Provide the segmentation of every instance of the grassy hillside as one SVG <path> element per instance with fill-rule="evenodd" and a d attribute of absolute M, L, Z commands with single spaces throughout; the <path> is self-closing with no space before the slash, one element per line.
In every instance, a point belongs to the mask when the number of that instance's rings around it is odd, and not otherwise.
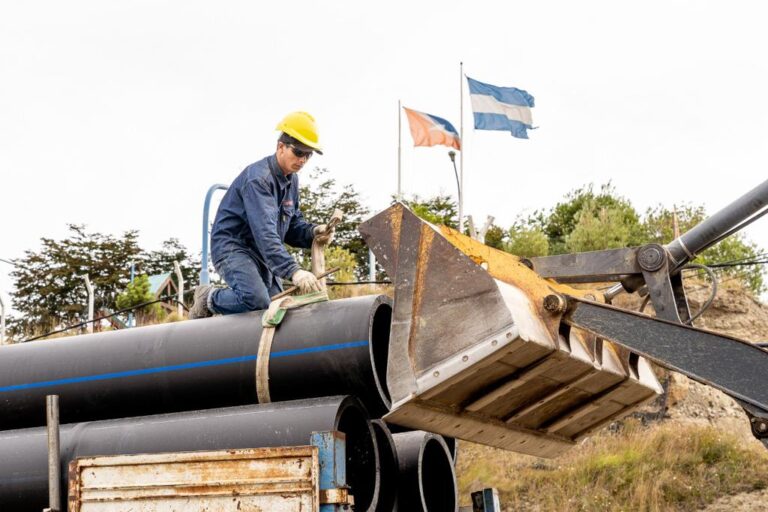
<path fill-rule="evenodd" d="M 655 427 L 642 427 L 637 420 L 626 420 L 617 432 L 605 432 L 592 437 L 562 457 L 552 460 L 531 457 L 466 443 L 461 444 L 457 469 L 459 477 L 459 495 L 467 498 L 472 490 L 488 486 L 497 487 L 504 510 L 560 511 L 564 510 L 585 511 L 620 510 L 632 511 L 695 510 L 714 501 L 720 496 L 764 489 L 768 486 L 768 452 L 757 442 L 745 443 L 741 437 L 713 427 L 695 425 L 665 424 Z"/>

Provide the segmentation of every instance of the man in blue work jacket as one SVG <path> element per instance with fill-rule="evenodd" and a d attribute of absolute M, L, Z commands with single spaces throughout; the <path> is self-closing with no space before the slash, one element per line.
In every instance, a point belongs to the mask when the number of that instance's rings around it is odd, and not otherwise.
<path fill-rule="evenodd" d="M 230 186 L 219 206 L 211 234 L 211 251 L 214 268 L 227 284 L 227 288 L 217 288 L 210 285 L 201 285 L 196 288 L 189 318 L 199 318 L 219 314 L 229 314 L 265 309 L 269 306 L 270 297 L 282 291 L 281 279 L 290 279 L 304 294 L 320 290 L 318 279 L 310 272 L 301 269 L 294 258 L 288 253 L 283 243 L 300 248 L 310 248 L 315 237 L 331 238 L 334 232 L 325 226 L 307 223 L 299 209 L 299 184 L 298 173 L 314 153 L 322 154 L 314 118 L 305 112 L 289 113 L 276 127 L 281 132 L 275 153 L 245 168 Z"/>

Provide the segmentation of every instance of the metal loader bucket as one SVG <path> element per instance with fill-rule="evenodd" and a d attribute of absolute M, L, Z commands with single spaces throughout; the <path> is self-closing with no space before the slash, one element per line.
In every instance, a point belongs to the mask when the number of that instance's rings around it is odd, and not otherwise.
<path fill-rule="evenodd" d="M 399 202 L 360 225 L 360 232 L 396 285 L 387 371 L 387 382 L 393 405 L 385 419 L 391 423 L 538 456 L 553 457 L 567 450 L 575 441 L 605 423 L 623 415 L 662 391 L 647 361 L 581 331 L 560 323 L 562 313 L 556 308 L 545 308 L 545 299 L 556 292 L 583 297 L 588 293 L 542 279 L 512 255 L 485 246 L 446 227 L 437 227 L 423 221 Z"/>

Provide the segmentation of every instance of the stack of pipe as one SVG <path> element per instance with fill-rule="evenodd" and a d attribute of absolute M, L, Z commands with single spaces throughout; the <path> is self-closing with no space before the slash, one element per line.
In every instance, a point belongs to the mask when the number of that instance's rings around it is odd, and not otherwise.
<path fill-rule="evenodd" d="M 337 430 L 346 433 L 348 481 L 362 510 L 375 510 L 379 497 L 378 458 L 374 435 L 364 408 L 356 398 L 341 396 L 292 401 L 283 403 L 242 406 L 64 425 L 61 430 L 61 459 L 63 476 L 69 462 L 76 458 L 86 456 L 169 452 L 302 445 L 308 444 L 311 432 Z M 47 445 L 45 427 L 0 432 L 0 511 L 40 510 L 46 506 L 48 495 Z"/>
<path fill-rule="evenodd" d="M 43 509 L 48 494 L 45 421 L 45 395 L 60 395 L 62 487 L 66 494 L 66 464 L 75 458 L 85 456 L 294 445 L 308 444 L 311 431 L 339 430 L 347 434 L 347 473 L 358 510 L 393 511 L 405 488 L 412 489 L 405 500 L 410 503 L 414 489 L 420 489 L 420 502 L 398 510 L 452 510 L 442 496 L 446 489 L 455 496 L 455 479 L 450 471 L 434 470 L 437 436 L 420 452 L 407 443 L 401 448 L 381 418 L 391 406 L 385 382 L 392 306 L 389 298 L 375 295 L 314 304 L 290 311 L 275 333 L 269 360 L 269 384 L 272 403 L 258 404 L 255 373 L 263 312 L 257 312 L 0 347 L 0 511 Z M 434 471 L 449 479 L 436 488 L 429 483 Z M 414 481 L 413 467 L 421 468 L 422 481 Z"/>
<path fill-rule="evenodd" d="M 458 510 L 457 485 L 455 470 L 457 444 L 455 439 L 428 432 L 410 430 L 394 425 L 390 425 L 381 420 L 371 421 L 377 439 L 381 477 L 378 511 L 415 511 L 419 512 L 442 511 Z"/>
<path fill-rule="evenodd" d="M 257 403 L 255 371 L 261 328 L 262 311 L 43 341 L 0 347 L 0 430 L 45 425 L 45 395 L 60 395 L 61 423 L 68 423 L 251 404 Z M 345 394 L 357 395 L 373 416 L 377 418 L 389 409 L 390 404 L 385 382 L 388 343 L 392 306 L 388 297 L 372 295 L 315 304 L 291 310 L 276 331 L 268 363 L 270 395 L 273 402 Z"/>

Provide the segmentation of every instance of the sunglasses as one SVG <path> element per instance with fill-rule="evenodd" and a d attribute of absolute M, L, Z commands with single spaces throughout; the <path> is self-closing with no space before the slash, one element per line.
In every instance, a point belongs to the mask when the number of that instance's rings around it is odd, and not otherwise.
<path fill-rule="evenodd" d="M 306 157 L 308 159 L 312 156 L 313 152 L 312 150 L 308 151 L 306 151 L 299 149 L 293 145 L 291 144 L 287 144 L 291 149 L 293 153 L 296 157 L 301 159 Z"/>

